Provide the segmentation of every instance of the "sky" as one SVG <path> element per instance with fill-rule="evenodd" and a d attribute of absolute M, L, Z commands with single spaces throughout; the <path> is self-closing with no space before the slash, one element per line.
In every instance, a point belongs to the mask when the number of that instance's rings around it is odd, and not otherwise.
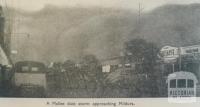
<path fill-rule="evenodd" d="M 0 0 L 0 2 L 2 5 L 6 5 L 10 7 L 13 7 L 18 9 L 22 9 L 28 11 L 37 11 L 45 7 L 45 5 L 52 5 L 66 7 L 66 6 L 71 7 L 92 7 L 96 6 L 101 7 L 122 8 L 129 9 L 138 9 L 139 2 L 144 9 L 146 11 L 150 10 L 162 5 L 167 4 L 185 4 L 196 3 L 200 3 L 200 0 Z"/>

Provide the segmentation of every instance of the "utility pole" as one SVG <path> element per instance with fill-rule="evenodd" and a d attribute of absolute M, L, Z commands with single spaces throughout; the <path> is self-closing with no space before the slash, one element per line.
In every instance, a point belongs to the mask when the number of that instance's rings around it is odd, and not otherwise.
<path fill-rule="evenodd" d="M 138 27 L 138 31 L 140 34 L 141 31 L 141 18 L 142 12 L 144 9 L 139 1 L 138 8 L 138 17 L 137 21 Z M 142 39 L 144 39 L 144 36 L 142 36 Z M 138 35 L 140 36 L 142 35 Z"/>
<path fill-rule="evenodd" d="M 182 69 L 182 58 L 181 51 L 181 47 L 183 44 L 182 40 L 186 39 L 184 38 L 183 37 L 183 32 L 180 33 L 180 38 L 179 42 L 180 42 L 178 49 L 179 59 L 179 71 L 183 70 Z"/>
<path fill-rule="evenodd" d="M 138 10 L 138 24 L 140 25 L 141 13 L 143 9 L 141 7 L 141 3 L 139 1 Z"/>
<path fill-rule="evenodd" d="M 182 64 L 181 51 L 181 47 L 179 45 L 179 71 L 181 71 L 182 65 L 180 64 Z"/>

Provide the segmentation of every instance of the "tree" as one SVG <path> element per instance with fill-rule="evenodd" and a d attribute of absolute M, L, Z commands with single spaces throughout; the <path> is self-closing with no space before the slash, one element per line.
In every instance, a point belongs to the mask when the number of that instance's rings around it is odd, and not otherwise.
<path fill-rule="evenodd" d="M 99 60 L 93 55 L 87 55 L 83 56 L 83 57 L 81 61 L 81 71 L 84 78 L 85 83 L 86 83 L 85 87 L 88 91 L 91 90 L 89 93 L 91 93 L 91 91 L 98 93 L 100 93 L 96 91 L 103 86 L 103 74 L 101 70 L 101 66 Z"/>
<path fill-rule="evenodd" d="M 129 82 L 131 87 L 130 88 L 130 93 L 133 94 L 129 96 L 132 97 L 142 97 L 155 96 L 157 88 L 157 81 L 156 79 L 159 75 L 158 71 L 157 73 L 155 67 L 156 65 L 157 55 L 159 51 L 157 47 L 154 43 L 148 42 L 143 39 L 134 39 L 125 43 L 125 59 L 129 61 L 127 62 L 133 63 L 137 63 L 136 66 L 136 68 L 141 68 L 139 69 L 135 69 L 136 71 L 136 73 L 134 73 L 133 72 L 132 77 Z M 135 77 L 134 77 L 135 75 L 139 75 Z"/>
<path fill-rule="evenodd" d="M 83 56 L 83 57 L 81 61 L 82 69 L 83 70 L 86 72 L 84 73 L 88 75 L 89 78 L 90 76 L 92 80 L 92 77 L 96 77 L 95 78 L 99 75 L 96 75 L 101 72 L 101 68 L 100 63 L 97 58 L 93 55 L 87 55 Z"/>
<path fill-rule="evenodd" d="M 125 43 L 125 47 L 126 55 L 125 53 L 126 60 L 130 60 L 128 61 L 134 63 L 136 62 L 142 64 L 143 70 L 143 72 L 153 72 L 153 67 L 156 63 L 157 57 L 157 53 L 158 55 L 159 50 L 155 44 L 153 43 L 148 42 L 143 39 L 134 39 Z"/>
<path fill-rule="evenodd" d="M 76 89 L 74 88 L 79 88 L 79 84 L 80 86 L 79 82 L 81 77 L 80 78 L 80 74 L 77 67 L 75 66 L 76 64 L 74 61 L 70 60 L 66 60 L 62 65 L 62 75 L 61 75 L 63 78 L 63 86 L 65 86 L 65 88 Z"/>

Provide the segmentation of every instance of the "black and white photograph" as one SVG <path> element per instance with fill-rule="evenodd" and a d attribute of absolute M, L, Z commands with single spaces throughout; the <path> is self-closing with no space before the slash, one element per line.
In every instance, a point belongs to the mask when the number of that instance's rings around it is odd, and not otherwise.
<path fill-rule="evenodd" d="M 174 101 L 184 98 L 200 98 L 200 0 L 0 0 L 0 97 L 3 98 L 91 98 L 164 98 L 170 98 Z"/>

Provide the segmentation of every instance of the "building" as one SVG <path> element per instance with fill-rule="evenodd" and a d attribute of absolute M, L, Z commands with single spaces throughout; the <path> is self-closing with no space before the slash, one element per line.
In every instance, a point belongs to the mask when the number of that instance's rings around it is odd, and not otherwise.
<path fill-rule="evenodd" d="M 169 46 L 165 46 L 160 50 L 161 56 L 160 54 L 161 63 L 160 63 L 163 67 L 161 71 L 162 73 L 163 71 L 163 77 L 164 77 L 171 73 L 179 71 L 186 71 L 194 73 L 198 80 L 199 82 L 200 80 L 200 45 L 190 45 L 192 46 L 176 47 Z M 197 87 L 197 96 L 200 96 L 200 85 L 198 82 Z"/>
<path fill-rule="evenodd" d="M 106 73 L 113 72 L 117 69 L 121 67 L 122 67 L 122 57 L 114 57 L 106 60 L 102 60 L 101 62 L 102 68 L 102 72 Z"/>
<path fill-rule="evenodd" d="M 199 78 L 200 80 L 200 45 L 192 45 L 190 46 L 180 47 L 164 46 L 160 51 L 161 55 L 161 60 L 166 67 L 165 66 L 165 70 L 170 70 L 167 68 L 171 68 L 171 71 L 168 73 L 172 72 L 181 71 L 181 70 L 188 71 L 195 73 L 198 79 Z"/>

